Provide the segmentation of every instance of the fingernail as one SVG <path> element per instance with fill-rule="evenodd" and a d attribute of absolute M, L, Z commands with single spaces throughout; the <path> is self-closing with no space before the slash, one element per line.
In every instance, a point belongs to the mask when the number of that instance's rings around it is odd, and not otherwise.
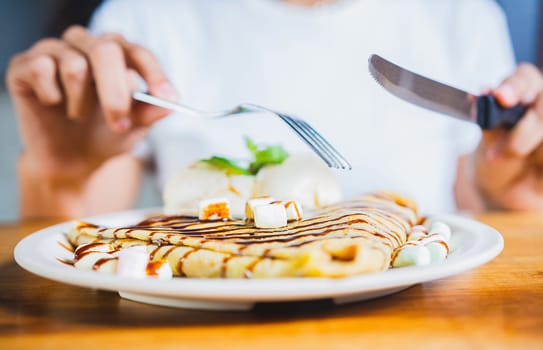
<path fill-rule="evenodd" d="M 119 119 L 116 123 L 117 130 L 120 132 L 122 132 L 126 131 L 130 129 L 132 125 L 130 118 L 126 117 Z"/>
<path fill-rule="evenodd" d="M 509 106 L 515 104 L 515 102 L 516 96 L 515 91 L 511 85 L 507 83 L 504 83 L 501 85 L 495 90 L 495 94 L 501 104 Z"/>
<path fill-rule="evenodd" d="M 176 90 L 172 84 L 168 82 L 165 82 L 160 85 L 159 85 L 155 91 L 156 95 L 159 97 L 170 100 L 175 101 L 177 96 L 177 94 Z"/>

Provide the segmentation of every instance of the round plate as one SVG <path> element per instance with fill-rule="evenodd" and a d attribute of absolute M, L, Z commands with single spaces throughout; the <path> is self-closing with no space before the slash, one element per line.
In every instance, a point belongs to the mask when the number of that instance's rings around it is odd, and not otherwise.
<path fill-rule="evenodd" d="M 331 298 L 337 303 L 344 303 L 373 298 L 397 292 L 415 284 L 454 275 L 483 264 L 497 256 L 503 248 L 503 240 L 500 234 L 493 228 L 468 218 L 451 215 L 434 215 L 431 217 L 445 222 L 451 226 L 452 232 L 450 244 L 451 252 L 447 260 L 443 263 L 422 267 L 412 267 L 394 268 L 384 272 L 338 279 L 314 278 L 254 279 L 208 279 L 174 278 L 170 280 L 146 279 L 145 283 L 141 283 L 141 279 L 133 279 L 91 271 L 79 270 L 62 262 L 62 260 L 71 260 L 73 254 L 62 246 L 67 244 L 65 234 L 71 227 L 72 223 L 67 222 L 46 228 L 29 235 L 18 243 L 14 252 L 16 262 L 25 269 L 42 277 L 69 284 L 96 289 L 118 291 L 121 296 L 128 299 L 151 304 L 187 308 L 233 310 L 250 310 L 256 302 L 272 302 L 309 300 Z M 83 220 L 103 225 L 118 226 L 133 224 L 149 216 L 160 213 L 160 209 L 140 209 L 92 217 Z"/>

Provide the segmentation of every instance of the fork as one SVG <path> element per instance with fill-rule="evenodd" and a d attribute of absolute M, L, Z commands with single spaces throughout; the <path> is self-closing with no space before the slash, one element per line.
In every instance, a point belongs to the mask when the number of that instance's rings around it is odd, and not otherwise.
<path fill-rule="evenodd" d="M 240 114 L 256 112 L 265 112 L 270 113 L 278 117 L 290 127 L 329 167 L 338 169 L 351 170 L 352 166 L 340 152 L 334 147 L 318 132 L 304 120 L 287 114 L 278 112 L 258 105 L 248 103 L 244 103 L 228 110 L 212 112 L 201 111 L 191 107 L 162 99 L 143 92 L 134 92 L 131 97 L 135 100 L 181 113 L 211 119 L 222 118 Z"/>

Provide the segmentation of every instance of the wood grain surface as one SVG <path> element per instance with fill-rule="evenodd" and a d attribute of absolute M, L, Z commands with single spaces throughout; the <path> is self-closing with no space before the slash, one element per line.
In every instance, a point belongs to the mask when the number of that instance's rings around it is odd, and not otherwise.
<path fill-rule="evenodd" d="M 328 301 L 270 304 L 259 304 L 251 312 L 219 312 L 183 310 L 141 304 L 121 299 L 116 293 L 81 288 L 47 280 L 27 272 L 15 264 L 12 249 L 20 239 L 38 229 L 53 224 L 49 222 L 33 222 L 0 226 L 0 349 L 185 349 L 356 349 L 368 348 L 405 349 L 543 349 L 543 213 L 487 213 L 477 218 L 498 229 L 505 238 L 505 249 L 499 257 L 476 269 L 451 277 L 417 285 L 397 294 L 369 301 L 337 306 Z"/>

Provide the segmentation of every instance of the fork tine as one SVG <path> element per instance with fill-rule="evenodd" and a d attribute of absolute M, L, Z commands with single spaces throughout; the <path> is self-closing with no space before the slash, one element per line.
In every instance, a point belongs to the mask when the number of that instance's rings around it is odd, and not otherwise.
<path fill-rule="evenodd" d="M 290 126 L 292 130 L 296 132 L 308 146 L 310 146 L 313 150 L 329 167 L 338 168 L 338 164 L 332 159 L 330 155 L 324 152 L 321 147 L 318 147 L 318 145 L 310 139 L 308 134 L 302 129 L 297 125 L 293 122 L 295 121 L 290 118 L 280 113 L 274 113 L 288 125 Z"/>
<path fill-rule="evenodd" d="M 317 133 L 312 127 L 305 123 L 301 120 L 294 118 L 292 118 L 294 123 L 309 136 L 313 143 L 314 143 L 334 161 L 336 168 L 341 168 L 345 169 L 345 166 L 341 162 L 341 161 L 333 151 L 330 147 L 328 147 L 329 144 L 320 140 L 316 135 Z"/>
<path fill-rule="evenodd" d="M 334 167 L 344 169 L 352 169 L 350 164 L 345 157 L 341 155 L 337 149 L 332 146 L 322 135 L 309 124 L 305 121 L 288 115 L 283 115 L 286 119 L 290 119 L 293 124 L 307 135 L 313 143 L 317 145 L 321 151 L 326 153 L 334 163 Z"/>
<path fill-rule="evenodd" d="M 240 105 L 243 111 L 251 111 L 268 112 L 278 117 L 289 126 L 292 130 L 296 132 L 301 139 L 330 167 L 351 170 L 352 167 L 345 157 L 338 152 L 325 138 L 310 125 L 301 119 L 266 108 L 261 106 L 248 103 Z"/>
<path fill-rule="evenodd" d="M 313 133 L 309 131 L 306 127 L 297 120 L 293 118 L 289 118 L 287 117 L 293 125 L 296 128 L 306 135 L 309 141 L 322 152 L 326 154 L 333 164 L 333 168 L 343 168 L 337 158 L 323 143 L 316 139 Z"/>
<path fill-rule="evenodd" d="M 344 156 L 331 144 L 315 129 L 311 125 L 305 121 L 300 119 L 296 119 L 296 121 L 304 126 L 306 130 L 314 136 L 318 143 L 319 143 L 330 152 L 335 159 L 341 164 L 341 168 L 351 170 L 352 166 Z"/>
<path fill-rule="evenodd" d="M 226 117 L 241 114 L 248 112 L 261 111 L 269 112 L 277 116 L 290 126 L 315 153 L 330 167 L 345 169 L 353 169 L 348 161 L 319 133 L 310 125 L 303 120 L 262 107 L 252 104 L 242 104 L 230 110 L 215 112 L 207 112 L 198 110 L 193 108 L 156 97 L 143 92 L 135 92 L 132 96 L 135 100 L 179 112 L 185 114 L 195 115 L 212 119 Z"/>

